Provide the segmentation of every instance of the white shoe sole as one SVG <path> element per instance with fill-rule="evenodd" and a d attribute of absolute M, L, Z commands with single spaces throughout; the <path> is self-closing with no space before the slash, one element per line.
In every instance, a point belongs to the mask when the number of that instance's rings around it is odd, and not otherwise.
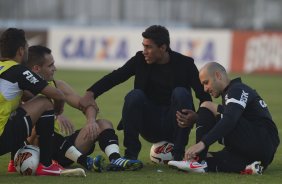
<path fill-rule="evenodd" d="M 86 177 L 86 175 L 85 171 L 81 168 L 76 168 L 74 169 L 67 169 L 63 170 L 60 172 L 60 176 L 75 176 L 82 177 Z"/>

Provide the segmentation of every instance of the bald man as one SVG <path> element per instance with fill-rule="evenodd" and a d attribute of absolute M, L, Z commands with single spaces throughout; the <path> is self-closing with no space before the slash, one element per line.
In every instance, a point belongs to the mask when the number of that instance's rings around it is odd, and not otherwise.
<path fill-rule="evenodd" d="M 222 97 L 222 106 L 211 102 L 205 102 L 201 104 L 198 113 L 198 120 L 196 126 L 196 144 L 187 149 L 185 153 L 185 161 L 170 161 L 168 164 L 182 170 L 197 172 L 233 172 L 245 174 L 262 174 L 262 170 L 265 170 L 272 161 L 275 153 L 280 142 L 277 128 L 273 120 L 265 102 L 254 89 L 241 82 L 240 78 L 230 80 L 224 67 L 214 61 L 205 65 L 199 72 L 199 77 L 205 91 L 215 98 Z M 208 147 L 217 141 L 225 146 L 221 151 L 208 153 Z"/>

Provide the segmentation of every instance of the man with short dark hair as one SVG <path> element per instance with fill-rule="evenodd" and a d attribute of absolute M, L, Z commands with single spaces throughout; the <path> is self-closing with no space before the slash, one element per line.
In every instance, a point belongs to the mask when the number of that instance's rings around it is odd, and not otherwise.
<path fill-rule="evenodd" d="M 90 87 L 87 91 L 84 97 L 80 102 L 82 108 L 87 107 L 88 101 L 99 96 L 113 87 L 125 81 L 135 75 L 134 84 L 134 89 L 126 95 L 122 113 L 122 119 L 117 129 L 124 129 L 124 134 L 125 158 L 137 159 L 141 148 L 141 144 L 139 140 L 139 134 L 147 141 L 154 143 L 165 140 L 174 143 L 173 155 L 175 160 L 182 160 L 185 148 L 188 142 L 188 136 L 191 128 L 196 118 L 191 88 L 195 91 L 196 97 L 202 102 L 211 100 L 210 94 L 205 93 L 201 84 L 198 78 L 198 71 L 192 58 L 170 50 L 170 39 L 168 30 L 164 27 L 159 25 L 154 25 L 149 27 L 142 33 L 143 39 L 143 51 L 138 52 L 120 68 L 105 76 Z"/>
<path fill-rule="evenodd" d="M 72 123 L 62 115 L 59 116 L 60 120 L 56 121 L 55 127 L 54 150 L 53 159 L 63 166 L 68 166 L 74 162 L 76 162 L 82 165 L 89 170 L 93 168 L 100 173 L 103 169 L 103 158 L 98 155 L 93 159 L 87 155 L 93 153 L 95 147 L 95 143 L 98 142 L 101 149 L 106 154 L 110 161 L 114 160 L 116 164 L 110 164 L 106 169 L 115 171 L 132 170 L 137 170 L 143 167 L 141 162 L 137 160 L 130 160 L 122 158 L 119 153 L 118 136 L 116 135 L 111 122 L 104 119 L 95 119 L 98 112 L 94 99 L 92 99 L 92 104 L 87 107 L 83 112 L 87 121 L 81 129 L 74 131 Z M 79 110 L 79 101 L 81 97 L 71 86 L 64 81 L 54 79 L 54 74 L 56 70 L 55 61 L 49 48 L 39 45 L 29 47 L 28 61 L 26 63 L 29 69 L 30 69 L 44 79 L 49 82 L 49 84 L 61 90 L 65 96 L 65 102 L 69 105 Z M 65 132 L 69 132 L 69 136 L 63 136 L 59 130 L 58 123 L 59 123 Z"/>
<path fill-rule="evenodd" d="M 61 91 L 48 85 L 49 84 L 27 68 L 20 64 L 27 61 L 28 51 L 28 44 L 25 37 L 25 33 L 22 29 L 10 28 L 3 32 L 0 38 L 0 50 L 1 54 L 0 65 L 0 155 L 1 155 L 11 152 L 11 159 L 12 161 L 17 150 L 23 146 L 26 139 L 31 134 L 33 125 L 37 128 L 39 136 L 40 154 L 40 163 L 39 163 L 41 170 L 36 171 L 36 175 L 60 175 L 62 169 L 57 165 L 52 163 L 51 157 L 52 153 L 52 143 L 54 128 L 54 115 L 62 113 L 65 96 Z M 39 96 L 21 105 L 21 98 L 24 90 L 28 90 L 35 95 L 42 93 L 47 97 Z"/>
<path fill-rule="evenodd" d="M 205 91 L 210 93 L 213 97 L 217 98 L 221 96 L 223 104 L 219 105 L 211 102 L 205 102 L 201 104 L 198 113 L 199 113 L 196 130 L 196 139 L 197 143 L 186 150 L 184 161 L 170 161 L 168 164 L 182 170 L 196 172 L 206 172 L 207 170 L 213 172 L 235 172 L 245 174 L 262 174 L 262 168 L 266 169 L 268 165 L 272 162 L 275 153 L 280 142 L 277 128 L 273 120 L 265 102 L 254 89 L 241 82 L 240 78 L 230 80 L 224 67 L 215 61 L 207 64 L 200 70 L 199 77 L 201 82 L 204 87 Z M 207 153 L 209 146 L 218 141 L 225 146 L 221 151 Z"/>

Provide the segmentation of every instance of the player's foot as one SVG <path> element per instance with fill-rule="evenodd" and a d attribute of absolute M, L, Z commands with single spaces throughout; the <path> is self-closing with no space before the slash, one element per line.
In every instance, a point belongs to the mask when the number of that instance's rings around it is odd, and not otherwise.
<path fill-rule="evenodd" d="M 244 171 L 241 171 L 241 174 L 255 175 L 256 174 L 262 175 L 263 170 L 263 166 L 261 166 L 261 162 L 260 161 L 256 161 L 254 162 L 249 165 L 247 165 Z"/>
<path fill-rule="evenodd" d="M 194 160 L 184 160 L 182 161 L 169 161 L 168 164 L 169 166 L 174 167 L 180 170 L 184 171 L 200 173 L 204 173 L 207 172 L 207 163 L 204 161 L 203 161 L 200 163 Z"/>
<path fill-rule="evenodd" d="M 56 163 L 52 163 L 51 165 L 47 167 L 40 163 L 39 163 L 38 167 L 36 171 L 36 175 L 39 176 L 60 176 L 63 167 Z"/>
<path fill-rule="evenodd" d="M 138 170 L 142 168 L 143 168 L 143 163 L 139 160 L 132 160 L 124 158 L 119 158 L 115 160 L 112 160 L 110 164 L 106 167 L 107 171 L 133 171 Z"/>
<path fill-rule="evenodd" d="M 40 162 L 36 171 L 36 175 L 39 176 L 79 176 L 86 177 L 85 171 L 84 170 L 80 168 L 70 169 L 64 169 L 61 165 L 56 162 L 53 161 L 51 165 L 48 167 L 47 167 L 42 164 Z"/>
<path fill-rule="evenodd" d="M 13 173 L 17 172 L 14 164 L 14 160 L 10 160 L 10 161 L 8 165 L 8 169 L 7 169 L 9 173 Z"/>
<path fill-rule="evenodd" d="M 89 157 L 87 157 L 87 170 L 92 170 L 92 169 L 97 172 L 102 172 L 104 169 L 105 162 L 105 158 L 100 155 L 97 155 L 97 156 L 93 158 Z"/>

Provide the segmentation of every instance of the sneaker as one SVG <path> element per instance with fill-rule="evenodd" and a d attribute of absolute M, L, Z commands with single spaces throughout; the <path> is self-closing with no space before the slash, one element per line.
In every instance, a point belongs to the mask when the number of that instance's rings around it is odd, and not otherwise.
<path fill-rule="evenodd" d="M 102 172 L 104 169 L 105 158 L 100 155 L 97 155 L 97 156 L 93 158 L 89 157 L 87 157 L 87 170 L 92 170 L 92 169 L 97 172 Z"/>
<path fill-rule="evenodd" d="M 14 160 L 10 160 L 9 164 L 8 165 L 8 171 L 9 173 L 13 173 L 17 172 L 14 164 Z"/>
<path fill-rule="evenodd" d="M 138 170 L 142 168 L 143 168 L 143 163 L 139 160 L 132 160 L 124 158 L 119 158 L 115 160 L 112 160 L 110 164 L 106 167 L 107 171 L 133 171 Z"/>
<path fill-rule="evenodd" d="M 168 164 L 169 166 L 174 167 L 180 170 L 184 171 L 200 173 L 204 173 L 207 172 L 207 163 L 204 161 L 203 161 L 200 163 L 194 160 L 184 160 L 182 161 L 169 161 Z"/>
<path fill-rule="evenodd" d="M 261 162 L 260 161 L 256 161 L 254 162 L 249 165 L 247 165 L 244 171 L 241 171 L 241 174 L 253 175 L 258 174 L 258 175 L 262 175 L 263 170 L 263 166 L 261 166 Z"/>
<path fill-rule="evenodd" d="M 52 164 L 48 167 L 46 167 L 40 163 L 39 163 L 38 167 L 36 171 L 36 175 L 39 176 L 79 176 L 86 177 L 85 171 L 84 170 L 80 168 L 70 169 L 64 169 L 61 165 L 56 162 L 52 162 Z"/>
<path fill-rule="evenodd" d="M 51 165 L 47 167 L 40 163 L 39 163 L 38 167 L 36 171 L 36 175 L 39 176 L 60 176 L 62 170 L 63 170 L 61 165 L 60 167 L 60 165 L 56 163 L 52 163 Z"/>

